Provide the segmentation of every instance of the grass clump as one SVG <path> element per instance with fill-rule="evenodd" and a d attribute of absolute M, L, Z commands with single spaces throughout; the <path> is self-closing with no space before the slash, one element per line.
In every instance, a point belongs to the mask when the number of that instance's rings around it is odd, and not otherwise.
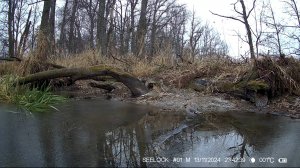
<path fill-rule="evenodd" d="M 259 92 L 265 94 L 267 94 L 269 98 L 273 98 L 287 94 L 300 95 L 300 86 L 299 82 L 300 80 L 299 76 L 300 72 L 300 62 L 292 58 L 280 59 L 278 60 L 267 57 L 266 58 L 258 59 L 254 60 L 251 68 L 244 72 L 238 81 L 233 83 L 231 90 L 236 91 L 247 94 L 248 92 L 243 91 L 250 91 Z M 225 89 L 230 90 L 230 86 Z"/>
<path fill-rule="evenodd" d="M 265 90 L 269 89 L 269 85 L 268 84 L 261 80 L 250 80 L 247 84 L 247 88 L 256 92 L 260 90 Z"/>
<path fill-rule="evenodd" d="M 282 95 L 286 93 L 294 94 L 296 95 L 300 95 L 300 93 L 299 76 L 295 74 L 299 74 L 299 62 L 298 62 L 293 59 L 285 59 L 277 61 L 270 58 L 265 58 L 261 60 L 256 60 L 254 66 L 254 70 L 256 70 L 259 78 L 269 85 L 270 91 L 271 96 L 274 97 Z"/>
<path fill-rule="evenodd" d="M 62 102 L 66 100 L 65 99 L 64 97 L 52 94 L 49 90 L 49 88 L 43 91 L 37 90 L 39 89 L 33 88 L 35 89 L 25 91 L 25 92 L 16 99 L 18 100 L 16 103 L 28 111 L 33 112 L 44 112 L 52 108 L 53 109 L 57 110 L 58 109 L 54 107 L 54 105 Z"/>
<path fill-rule="evenodd" d="M 50 109 L 53 109 L 58 110 L 53 106 L 55 105 L 62 102 L 66 100 L 64 97 L 52 94 L 49 87 L 48 87 L 44 90 L 39 90 L 35 88 L 31 89 L 29 87 L 25 86 L 14 86 L 14 84 L 17 79 L 17 77 L 10 75 L 6 75 L 0 78 L 0 102 L 5 103 L 11 103 L 21 107 L 23 109 L 30 112 L 45 112 Z"/>
<path fill-rule="evenodd" d="M 18 95 L 19 91 L 23 90 L 18 86 L 14 87 L 13 84 L 14 82 L 17 78 L 11 75 L 4 75 L 4 76 L 0 78 L 0 102 L 4 102 L 11 103 L 16 101 L 16 95 Z"/>

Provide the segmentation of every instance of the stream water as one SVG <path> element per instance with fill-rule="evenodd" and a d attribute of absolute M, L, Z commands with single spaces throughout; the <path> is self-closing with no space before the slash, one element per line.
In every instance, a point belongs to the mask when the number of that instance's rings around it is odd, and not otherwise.
<path fill-rule="evenodd" d="M 82 167 L 93 166 L 131 167 L 135 166 L 184 167 L 196 167 L 207 166 L 221 167 L 225 166 L 244 167 L 254 166 L 281 167 L 295 167 L 300 166 L 300 121 L 282 117 L 241 112 L 231 112 L 207 115 L 204 119 L 200 117 L 186 121 L 184 115 L 175 114 L 157 113 L 157 109 L 149 107 L 120 102 L 95 99 L 93 100 L 77 100 L 71 101 L 59 107 L 60 111 L 32 115 L 21 112 L 16 108 L 5 105 L 0 105 L 0 167 L 13 166 L 23 166 L 27 167 L 38 166 L 78 166 Z"/>

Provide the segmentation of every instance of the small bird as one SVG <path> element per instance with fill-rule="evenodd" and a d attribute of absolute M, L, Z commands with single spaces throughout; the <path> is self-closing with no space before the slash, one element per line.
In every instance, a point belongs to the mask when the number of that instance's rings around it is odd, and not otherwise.
<path fill-rule="evenodd" d="M 198 115 L 202 113 L 203 112 L 199 112 L 197 106 L 198 105 L 192 104 L 185 104 L 184 107 L 186 111 L 187 116 L 185 117 L 189 118 L 193 118 Z"/>

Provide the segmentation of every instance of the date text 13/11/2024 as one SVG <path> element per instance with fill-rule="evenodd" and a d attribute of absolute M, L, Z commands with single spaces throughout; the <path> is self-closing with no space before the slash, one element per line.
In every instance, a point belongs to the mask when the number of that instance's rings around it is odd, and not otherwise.
<path fill-rule="evenodd" d="M 143 160 L 143 162 L 149 163 L 153 163 L 155 162 L 159 163 L 170 162 L 178 162 L 176 163 L 185 162 L 205 162 L 210 163 L 208 162 L 215 163 L 223 161 L 220 159 L 222 158 L 213 157 L 209 158 L 197 157 L 192 158 L 188 157 L 184 158 L 180 157 L 175 157 L 172 159 L 171 159 L 164 157 L 144 157 Z M 233 161 L 234 162 L 238 162 L 236 161 L 240 160 L 240 162 L 245 162 L 243 157 L 242 159 L 227 158 L 226 157 L 225 162 Z"/>
<path fill-rule="evenodd" d="M 232 162 L 236 163 L 241 162 L 245 162 L 248 161 L 244 158 L 235 158 L 227 157 L 222 159 L 218 157 L 196 157 L 192 158 L 188 157 L 184 158 L 180 157 L 175 157 L 171 159 L 164 157 L 144 157 L 143 160 L 143 162 L 149 163 L 153 163 L 155 162 L 159 163 L 174 162 L 181 163 L 179 162 L 184 162 L 207 163 Z M 273 157 L 261 157 L 256 159 L 252 157 L 249 160 L 250 163 L 260 162 L 269 163 L 274 163 L 277 159 L 278 163 L 287 163 L 287 158 L 280 158 L 276 159 Z"/>

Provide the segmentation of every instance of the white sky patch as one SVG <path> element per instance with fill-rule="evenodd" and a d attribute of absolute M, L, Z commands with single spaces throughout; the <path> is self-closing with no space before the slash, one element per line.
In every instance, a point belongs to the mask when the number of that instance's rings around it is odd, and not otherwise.
<path fill-rule="evenodd" d="M 241 33 L 244 31 L 243 28 L 243 24 L 239 22 L 228 19 L 222 18 L 211 14 L 210 11 L 224 15 L 230 15 L 234 14 L 230 5 L 231 2 L 227 0 L 226 1 L 222 0 L 178 0 L 178 2 L 182 4 L 186 4 L 188 9 L 191 11 L 195 11 L 197 17 L 198 17 L 205 22 L 207 21 L 210 25 L 214 27 L 220 34 L 222 39 L 226 41 L 228 45 L 229 49 L 229 55 L 236 56 L 240 54 L 237 52 L 240 52 L 245 49 L 242 48 L 247 47 L 247 46 L 241 44 L 242 42 L 238 38 L 236 35 L 235 31 L 243 31 L 239 33 Z M 239 50 L 239 47 L 243 47 L 241 48 Z"/>
<path fill-rule="evenodd" d="M 200 18 L 204 22 L 206 21 L 217 30 L 220 34 L 222 39 L 226 41 L 228 45 L 229 49 L 229 55 L 236 57 L 240 57 L 240 55 L 244 55 L 249 49 L 248 45 L 237 37 L 237 32 L 244 36 L 246 35 L 244 25 L 240 22 L 216 16 L 210 13 L 210 11 L 223 15 L 235 17 L 239 15 L 233 11 L 233 3 L 237 2 L 237 0 L 178 0 L 179 4 L 186 4 L 188 10 L 192 11 L 195 10 L 196 16 Z M 282 2 L 278 0 L 270 0 L 272 4 L 273 9 L 276 13 L 276 15 L 283 12 Z M 247 6 L 245 7 L 249 10 L 252 5 L 252 2 L 246 0 L 245 2 Z M 237 7 L 240 7 L 240 4 L 238 2 Z M 256 4 L 260 3 L 258 0 Z M 255 25 L 250 25 L 253 26 Z"/>

